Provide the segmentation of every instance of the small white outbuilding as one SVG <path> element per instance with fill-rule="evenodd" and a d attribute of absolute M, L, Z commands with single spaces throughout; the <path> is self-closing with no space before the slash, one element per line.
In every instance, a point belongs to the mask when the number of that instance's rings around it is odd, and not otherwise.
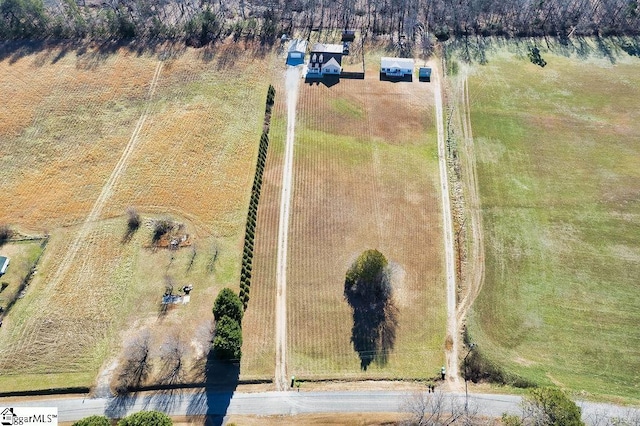
<path fill-rule="evenodd" d="M 4 256 L 0 256 L 0 275 L 3 275 L 6 271 L 8 267 L 10 259 L 9 258 Z"/>
<path fill-rule="evenodd" d="M 381 57 L 381 68 L 380 72 L 388 77 L 399 77 L 412 76 L 414 68 L 414 59 L 409 58 Z"/>

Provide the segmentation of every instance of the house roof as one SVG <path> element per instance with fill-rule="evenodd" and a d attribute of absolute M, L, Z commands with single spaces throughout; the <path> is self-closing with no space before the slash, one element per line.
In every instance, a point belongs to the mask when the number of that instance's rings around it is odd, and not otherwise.
<path fill-rule="evenodd" d="M 414 65 L 414 60 L 410 58 L 381 57 L 381 68 L 409 68 L 413 69 Z"/>
<path fill-rule="evenodd" d="M 343 46 L 340 44 L 330 44 L 316 43 L 311 47 L 311 52 L 320 53 L 324 53 L 343 54 Z"/>
<path fill-rule="evenodd" d="M 333 66 L 339 69 L 341 69 L 341 67 L 339 63 L 337 62 L 335 58 L 332 58 L 324 64 L 322 66 L 323 69 Z"/>
<path fill-rule="evenodd" d="M 430 76 L 431 74 L 431 68 L 427 67 L 420 67 L 419 70 L 419 76 Z"/>
<path fill-rule="evenodd" d="M 290 41 L 290 42 L 288 50 L 289 53 L 294 52 L 300 52 L 305 53 L 307 48 L 307 41 L 302 39 L 294 39 Z"/>

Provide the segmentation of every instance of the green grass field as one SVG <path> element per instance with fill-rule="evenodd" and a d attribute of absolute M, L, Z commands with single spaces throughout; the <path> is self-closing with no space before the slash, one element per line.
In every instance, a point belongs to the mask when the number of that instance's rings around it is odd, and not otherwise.
<path fill-rule="evenodd" d="M 542 51 L 548 66 L 541 68 L 514 54 L 502 50 L 489 57 L 486 66 L 474 66 L 469 81 L 471 116 L 476 151 L 485 238 L 486 272 L 484 286 L 474 305 L 470 320 L 471 335 L 486 356 L 502 365 L 505 370 L 541 384 L 554 384 L 575 392 L 611 399 L 624 398 L 638 402 L 640 393 L 640 298 L 638 283 L 640 275 L 640 91 L 640 60 L 621 54 L 614 62 L 596 56 L 583 60 Z"/>

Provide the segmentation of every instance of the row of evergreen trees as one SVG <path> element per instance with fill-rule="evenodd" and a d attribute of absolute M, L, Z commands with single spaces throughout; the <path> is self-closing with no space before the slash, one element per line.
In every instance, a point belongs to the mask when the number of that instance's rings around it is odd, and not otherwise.
<path fill-rule="evenodd" d="M 240 291 L 238 296 L 229 288 L 223 289 L 217 297 L 213 308 L 213 312 L 216 323 L 216 329 L 212 349 L 217 358 L 226 360 L 239 361 L 241 357 L 242 335 L 242 317 L 248 305 L 251 281 L 251 275 L 258 206 L 269 141 L 268 134 L 272 109 L 275 101 L 275 88 L 270 84 L 267 95 L 265 114 L 264 129 L 260 140 L 259 151 L 246 224 L 242 265 L 240 283 Z"/>
<path fill-rule="evenodd" d="M 240 292 L 239 296 L 245 309 L 247 308 L 250 296 L 250 290 L 252 274 L 252 265 L 254 250 L 255 235 L 257 220 L 258 207 L 266 162 L 269 140 L 268 133 L 272 108 L 275 101 L 275 89 L 271 84 L 268 89 L 265 114 L 265 124 L 263 132 L 260 139 L 259 150 L 249 206 L 246 225 L 244 243 L 240 282 Z"/>

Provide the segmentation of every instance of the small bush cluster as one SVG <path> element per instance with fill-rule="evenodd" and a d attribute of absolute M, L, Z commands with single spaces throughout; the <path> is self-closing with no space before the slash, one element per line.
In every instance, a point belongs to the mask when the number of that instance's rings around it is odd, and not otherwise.
<path fill-rule="evenodd" d="M 265 115 L 264 120 L 263 133 L 268 133 L 269 129 L 272 109 L 275 101 L 275 88 L 271 84 L 268 89 L 266 102 Z"/>
<path fill-rule="evenodd" d="M 130 241 L 135 233 L 139 228 L 141 224 L 141 218 L 137 210 L 133 207 L 128 207 L 126 211 L 127 217 L 127 228 L 122 240 L 123 243 L 126 243 Z"/>
<path fill-rule="evenodd" d="M 466 379 L 475 383 L 482 382 L 496 383 L 503 385 L 508 385 L 519 388 L 533 388 L 537 386 L 535 383 L 518 375 L 506 372 L 501 367 L 491 360 L 487 358 L 480 348 L 476 346 L 461 366 L 461 373 Z M 467 329 L 464 333 L 464 341 L 466 345 L 470 345 L 471 339 Z"/>
<path fill-rule="evenodd" d="M 78 421 L 74 422 L 72 426 L 111 426 L 111 422 L 109 418 L 105 416 L 101 415 L 91 415 L 93 416 L 86 417 Z"/>
<path fill-rule="evenodd" d="M 162 237 L 167 234 L 173 229 L 174 225 L 173 220 L 166 218 L 162 218 L 164 219 L 159 219 L 154 222 L 153 229 L 153 235 L 152 239 L 154 243 L 159 241 Z"/>
<path fill-rule="evenodd" d="M 130 206 L 127 210 L 128 221 L 127 219 L 127 221 L 128 231 L 132 233 L 136 231 L 139 227 L 141 223 L 141 219 L 139 214 L 135 208 L 131 207 Z"/>
<path fill-rule="evenodd" d="M 528 56 L 531 62 L 542 67 L 546 66 L 547 63 L 541 56 L 539 48 L 535 47 L 530 47 L 529 50 Z"/>
<path fill-rule="evenodd" d="M 130 415 L 120 420 L 117 424 L 119 426 L 172 426 L 173 422 L 169 416 L 164 413 L 157 411 L 141 411 Z"/>
<path fill-rule="evenodd" d="M 269 142 L 268 131 L 268 122 L 260 138 L 259 152 L 249 206 L 248 215 L 246 225 L 240 283 L 240 292 L 239 296 L 245 310 L 248 306 L 251 280 L 252 264 L 258 207 Z M 275 90 L 271 84 L 268 89 L 266 105 L 265 121 L 270 120 L 270 114 L 275 98 Z"/>
<path fill-rule="evenodd" d="M 241 357 L 242 335 L 241 323 L 244 311 L 242 302 L 238 296 L 230 288 L 224 288 L 218 295 L 215 301 L 213 309 L 213 313 L 216 320 L 215 334 L 212 346 L 216 358 L 231 361 L 239 361 Z"/>
<path fill-rule="evenodd" d="M 173 423 L 170 417 L 164 413 L 157 411 L 141 411 L 123 418 L 116 424 L 119 426 L 171 426 Z M 93 415 L 82 419 L 73 423 L 73 426 L 109 426 L 112 424 L 112 420 L 105 416 L 101 415 Z"/>

